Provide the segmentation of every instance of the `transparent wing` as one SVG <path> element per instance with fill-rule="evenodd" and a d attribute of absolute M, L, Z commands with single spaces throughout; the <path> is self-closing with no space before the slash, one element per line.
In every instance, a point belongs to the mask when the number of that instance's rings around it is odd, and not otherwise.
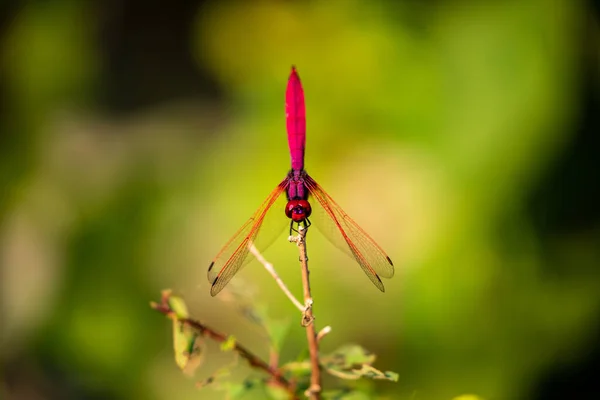
<path fill-rule="evenodd" d="M 242 267 L 250 261 L 249 254 L 249 245 L 253 244 L 261 252 L 271 245 L 276 238 L 289 223 L 289 219 L 285 216 L 284 211 L 286 197 L 281 195 L 286 189 L 289 183 L 287 178 L 276 187 L 253 215 L 234 235 L 225 245 L 213 260 L 208 269 L 208 279 L 212 286 L 210 295 L 214 296 L 221 291 L 224 287 Z"/>
<path fill-rule="evenodd" d="M 316 217 L 315 225 L 331 243 L 355 259 L 375 286 L 383 292 L 384 286 L 379 276 L 390 279 L 394 274 L 394 268 L 391 260 L 379 245 L 343 211 L 340 207 L 308 174 L 305 178 L 305 183 L 310 193 L 317 203 L 313 205 L 313 215 L 312 219 Z M 319 216 L 319 212 L 326 215 Z"/>

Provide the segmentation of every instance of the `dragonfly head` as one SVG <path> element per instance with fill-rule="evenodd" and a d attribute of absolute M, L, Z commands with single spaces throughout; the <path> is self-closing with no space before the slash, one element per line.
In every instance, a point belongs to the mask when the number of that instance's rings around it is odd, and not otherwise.
<path fill-rule="evenodd" d="M 285 212 L 287 217 L 291 219 L 295 222 L 301 222 L 308 218 L 311 214 L 312 210 L 310 205 L 307 200 L 289 200 L 286 206 Z"/>

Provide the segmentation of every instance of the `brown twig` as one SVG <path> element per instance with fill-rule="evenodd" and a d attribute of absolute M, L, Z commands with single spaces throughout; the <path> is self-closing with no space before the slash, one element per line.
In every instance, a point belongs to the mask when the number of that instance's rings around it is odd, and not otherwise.
<path fill-rule="evenodd" d="M 273 383 L 287 391 L 292 399 L 297 399 L 294 385 L 286 379 L 276 367 L 273 367 L 236 341 L 233 346 L 232 350 L 236 352 L 242 357 L 247 360 L 250 366 L 263 371 L 270 375 Z M 218 342 L 223 343 L 228 340 L 228 336 L 222 333 L 216 331 L 198 321 L 188 318 L 182 318 L 178 317 L 168 304 L 168 295 L 163 295 L 161 303 L 151 303 L 153 309 L 169 317 L 189 326 L 205 337 L 208 337 Z"/>
<path fill-rule="evenodd" d="M 322 329 L 321 329 L 317 335 L 317 342 L 320 343 L 320 342 L 326 335 L 330 333 L 332 329 L 331 326 L 327 326 Z"/>
<path fill-rule="evenodd" d="M 303 315 L 302 325 L 306 328 L 307 338 L 310 356 L 311 368 L 311 383 L 309 388 L 305 393 L 311 400 L 319 400 L 321 389 L 321 374 L 318 355 L 318 343 L 312 308 L 313 301 L 311 294 L 309 276 L 308 262 L 305 237 L 308 229 L 298 228 L 298 236 L 294 239 L 299 249 L 302 272 L 302 278 L 305 308 Z"/>

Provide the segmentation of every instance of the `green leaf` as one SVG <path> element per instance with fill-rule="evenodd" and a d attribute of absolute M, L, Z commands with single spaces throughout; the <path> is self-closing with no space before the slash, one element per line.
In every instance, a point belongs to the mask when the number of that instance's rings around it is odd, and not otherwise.
<path fill-rule="evenodd" d="M 235 336 L 231 335 L 230 335 L 225 341 L 221 343 L 220 347 L 222 351 L 232 351 L 235 347 L 236 343 L 236 339 Z"/>
<path fill-rule="evenodd" d="M 176 296 L 168 296 L 168 302 L 169 308 L 174 312 L 178 319 L 185 319 L 189 318 L 188 310 L 184 300 L 180 297 Z"/>
<path fill-rule="evenodd" d="M 350 368 L 353 366 L 360 364 L 371 364 L 376 360 L 376 356 L 358 345 L 345 345 L 332 353 L 321 357 L 321 364 L 325 367 Z"/>
<path fill-rule="evenodd" d="M 279 386 L 271 384 L 266 384 L 265 386 L 265 390 L 271 399 L 278 400 L 286 400 L 290 398 L 290 395 L 288 391 Z"/>
<path fill-rule="evenodd" d="M 351 373 L 359 377 L 364 377 L 376 380 L 387 380 L 397 382 L 399 377 L 397 373 L 389 371 L 383 372 L 367 364 L 363 364 L 360 369 L 353 369 Z M 348 379 L 354 379 L 353 377 Z"/>
<path fill-rule="evenodd" d="M 328 355 L 322 356 L 320 360 L 322 366 L 331 374 L 340 378 L 352 380 L 358 379 L 362 377 L 381 380 L 387 380 L 396 382 L 399 378 L 398 374 L 390 371 L 382 372 L 371 366 L 377 357 L 358 345 L 347 345 Z"/>
<path fill-rule="evenodd" d="M 244 384 L 242 383 L 232 383 L 230 382 L 226 385 L 224 385 L 225 392 L 227 393 L 227 399 L 234 399 L 239 398 L 246 394 L 250 389 L 246 388 Z"/>
<path fill-rule="evenodd" d="M 173 324 L 173 342 L 175 358 L 176 363 L 182 371 L 192 375 L 196 368 L 200 366 L 202 362 L 202 348 L 203 342 L 197 332 L 191 327 L 185 323 L 174 319 Z"/>
<path fill-rule="evenodd" d="M 241 383 L 233 383 L 229 382 L 223 385 L 222 387 L 227 394 L 226 398 L 230 400 L 243 397 L 249 392 L 264 385 L 263 381 L 259 379 L 247 379 Z"/>
<path fill-rule="evenodd" d="M 311 367 L 309 361 L 295 361 L 284 364 L 280 369 L 285 372 L 289 372 L 295 377 L 300 378 L 298 377 L 309 376 L 311 373 Z"/>
<path fill-rule="evenodd" d="M 453 400 L 482 400 L 484 399 L 476 395 L 470 394 L 465 394 L 453 398 Z"/>

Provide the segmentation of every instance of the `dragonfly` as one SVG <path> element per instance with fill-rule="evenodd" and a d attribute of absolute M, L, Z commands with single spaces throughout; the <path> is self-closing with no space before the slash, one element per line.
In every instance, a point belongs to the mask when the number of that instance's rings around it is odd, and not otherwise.
<path fill-rule="evenodd" d="M 288 142 L 291 159 L 291 169 L 286 176 L 269 195 L 251 217 L 222 248 L 210 264 L 208 271 L 208 279 L 211 284 L 210 294 L 216 296 L 243 266 L 250 261 L 250 247 L 254 245 L 260 251 L 264 251 L 280 234 L 289 223 L 290 234 L 300 228 L 308 229 L 313 218 L 317 227 L 331 243 L 349 255 L 356 261 L 373 284 L 381 291 L 385 291 L 381 278 L 391 278 L 394 274 L 394 267 L 391 260 L 384 251 L 359 225 L 352 220 L 332 198 L 304 169 L 304 161 L 306 138 L 306 115 L 304 91 L 296 67 L 292 66 L 287 85 L 285 107 Z"/>

